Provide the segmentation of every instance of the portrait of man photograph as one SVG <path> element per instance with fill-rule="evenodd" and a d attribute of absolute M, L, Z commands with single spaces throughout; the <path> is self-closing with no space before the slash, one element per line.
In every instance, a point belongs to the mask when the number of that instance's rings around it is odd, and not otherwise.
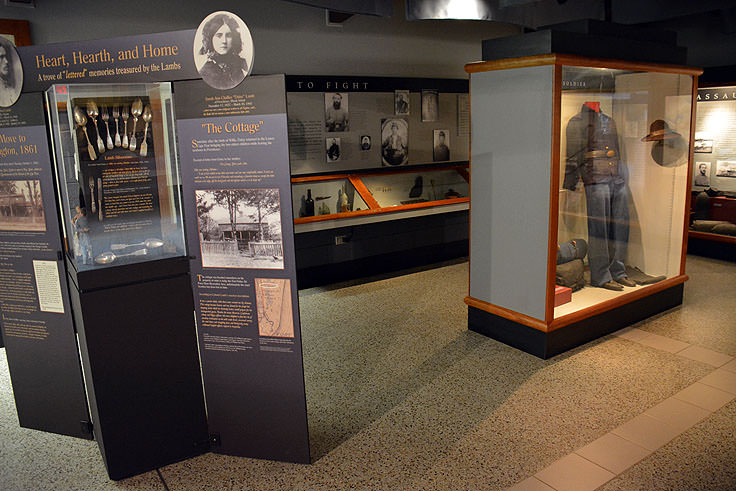
<path fill-rule="evenodd" d="M 325 124 L 327 132 L 344 132 L 349 130 L 348 93 L 325 93 Z"/>

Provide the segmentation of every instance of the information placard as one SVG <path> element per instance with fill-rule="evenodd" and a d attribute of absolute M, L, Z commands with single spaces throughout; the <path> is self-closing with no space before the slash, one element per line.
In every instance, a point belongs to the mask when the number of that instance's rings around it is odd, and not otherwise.
<path fill-rule="evenodd" d="M 214 452 L 276 460 L 309 463 L 309 451 L 295 264 L 284 76 L 251 77 L 234 89 L 222 91 L 211 88 L 201 81 L 181 82 L 174 85 L 178 135 L 182 168 L 183 192 L 199 340 L 210 431 L 213 435 Z"/>
<path fill-rule="evenodd" d="M 23 94 L 12 108 L 0 109 L 0 311 L 3 334 L 20 426 L 91 439 L 83 424 L 89 419 L 76 338 L 70 312 L 69 298 L 62 261 L 59 227 L 41 94 Z"/>

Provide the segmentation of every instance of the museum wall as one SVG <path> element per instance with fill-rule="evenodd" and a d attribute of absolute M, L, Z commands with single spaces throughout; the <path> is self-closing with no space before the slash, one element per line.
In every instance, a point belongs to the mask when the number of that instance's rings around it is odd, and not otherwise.
<path fill-rule="evenodd" d="M 519 27 L 504 24 L 473 21 L 432 21 L 410 22 L 405 19 L 403 0 L 396 0 L 392 19 L 357 14 L 340 27 L 326 27 L 324 10 L 278 0 L 225 0 L 206 2 L 199 0 L 129 0 L 120 4 L 95 0 L 36 0 L 36 8 L 0 7 L 0 18 L 29 19 L 33 44 L 76 41 L 195 28 L 206 15 L 215 10 L 227 10 L 239 14 L 251 28 L 256 50 L 254 73 L 279 73 L 313 75 L 365 75 L 388 76 L 465 78 L 464 63 L 481 60 L 481 40 L 490 38 L 520 33 Z"/>

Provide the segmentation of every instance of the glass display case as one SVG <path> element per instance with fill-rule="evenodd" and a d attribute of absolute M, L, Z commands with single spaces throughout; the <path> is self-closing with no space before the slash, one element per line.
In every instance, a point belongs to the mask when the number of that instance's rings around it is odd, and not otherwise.
<path fill-rule="evenodd" d="M 692 184 L 690 227 L 689 234 L 690 240 L 689 247 L 700 252 L 704 252 L 717 246 L 707 242 L 717 242 L 736 245 L 736 148 L 733 143 L 736 136 L 736 86 L 719 86 L 698 89 L 697 106 L 697 115 L 694 139 L 694 166 Z M 733 258 L 733 247 L 729 257 Z"/>
<path fill-rule="evenodd" d="M 62 222 L 68 257 L 77 272 L 185 255 L 178 166 L 171 85 L 167 83 L 148 84 L 105 84 L 53 85 L 46 93 L 57 174 Z"/>
<path fill-rule="evenodd" d="M 466 164 L 447 166 L 435 166 L 407 169 L 399 171 L 377 171 L 361 173 L 302 177 L 292 178 L 292 192 L 296 224 L 336 220 L 360 216 L 428 208 L 451 204 L 465 203 L 469 201 L 469 177 Z"/>
<path fill-rule="evenodd" d="M 325 216 L 356 211 L 367 210 L 368 207 L 349 179 L 345 177 L 336 177 L 336 178 L 317 180 L 296 183 L 292 185 L 292 193 L 294 208 L 294 216 L 300 218 Z"/>
<path fill-rule="evenodd" d="M 470 328 L 546 357 L 678 304 L 687 278 L 684 271 L 694 94 L 698 69 L 675 66 L 593 59 L 567 55 L 550 54 L 482 62 L 465 66 L 471 75 L 472 155 L 470 292 L 467 298 Z"/>
<path fill-rule="evenodd" d="M 563 66 L 560 115 L 559 213 L 557 239 L 556 279 L 574 290 L 570 302 L 554 307 L 555 319 L 641 289 L 660 281 L 680 275 L 683 250 L 683 211 L 686 207 L 693 77 L 687 74 L 652 72 L 639 69 L 605 69 L 593 67 Z M 568 278 L 571 261 L 583 261 L 584 277 L 575 284 Z"/>

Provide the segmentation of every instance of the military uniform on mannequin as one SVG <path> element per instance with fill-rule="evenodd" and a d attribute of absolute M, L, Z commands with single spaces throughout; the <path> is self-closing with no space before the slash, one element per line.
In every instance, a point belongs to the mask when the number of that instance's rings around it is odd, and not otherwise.
<path fill-rule="evenodd" d="M 627 175 L 625 165 L 621 162 L 616 125 L 613 119 L 601 112 L 599 102 L 586 102 L 579 113 L 571 118 L 566 129 L 567 144 L 565 177 L 563 187 L 574 191 L 580 177 L 584 182 L 588 217 L 588 251 L 591 279 L 591 285 L 621 292 L 624 286 L 632 287 L 637 285 L 627 277 L 624 261 L 626 257 L 629 233 L 628 191 L 626 183 Z"/>

